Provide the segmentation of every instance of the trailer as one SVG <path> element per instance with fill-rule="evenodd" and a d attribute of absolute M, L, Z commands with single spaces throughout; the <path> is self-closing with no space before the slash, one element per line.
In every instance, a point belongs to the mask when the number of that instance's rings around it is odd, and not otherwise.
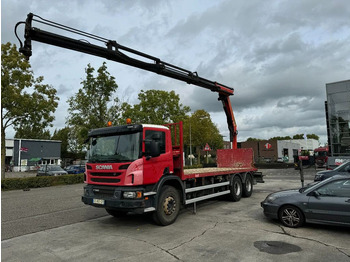
<path fill-rule="evenodd" d="M 233 201 L 239 201 L 242 197 L 250 197 L 253 192 L 253 185 L 258 181 L 263 183 L 262 174 L 253 166 L 253 149 L 237 149 L 237 127 L 229 98 L 233 93 L 233 88 L 224 85 L 198 76 L 198 74 L 160 60 L 160 59 L 119 44 L 115 41 L 109 40 L 44 19 L 31 13 L 27 17 L 26 21 L 17 23 L 15 33 L 19 24 L 25 24 L 24 45 L 17 35 L 20 42 L 19 51 L 29 58 L 32 53 L 31 41 L 36 41 L 104 58 L 165 76 L 217 92 L 226 114 L 232 149 L 217 150 L 217 167 L 213 168 L 191 169 L 184 169 L 183 156 L 183 129 L 182 122 L 161 125 L 143 124 L 133 124 L 129 121 L 126 125 L 101 128 L 90 131 L 87 139 L 89 147 L 88 156 L 84 178 L 85 185 L 82 200 L 85 204 L 105 209 L 111 215 L 116 217 L 124 215 L 130 212 L 140 214 L 152 212 L 154 221 L 160 225 L 168 225 L 174 223 L 178 216 L 181 206 L 192 204 L 196 211 L 196 202 L 224 195 Z M 106 47 L 101 46 L 43 30 L 32 26 L 33 22 L 41 23 L 104 43 Z M 127 55 L 123 52 L 130 53 L 142 59 L 137 59 Z"/>

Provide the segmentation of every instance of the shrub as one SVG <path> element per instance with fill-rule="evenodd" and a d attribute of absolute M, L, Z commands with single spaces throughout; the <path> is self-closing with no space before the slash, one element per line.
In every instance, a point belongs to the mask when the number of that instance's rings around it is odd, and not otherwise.
<path fill-rule="evenodd" d="M 33 188 L 47 187 L 51 186 L 62 185 L 82 183 L 84 182 L 84 174 L 77 174 L 79 175 L 74 174 L 74 175 L 51 176 L 32 177 L 22 178 L 6 178 L 1 181 L 1 190 L 15 190 Z"/>

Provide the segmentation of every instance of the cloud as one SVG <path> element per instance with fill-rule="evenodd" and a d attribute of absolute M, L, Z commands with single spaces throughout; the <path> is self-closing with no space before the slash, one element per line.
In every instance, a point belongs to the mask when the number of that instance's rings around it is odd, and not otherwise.
<path fill-rule="evenodd" d="M 140 0 L 134 1 L 62 1 L 50 2 L 42 0 L 2 0 L 2 43 L 8 42 L 17 43 L 13 31 L 16 22 L 25 20 L 27 13 L 32 12 L 50 20 L 110 39 L 124 45 L 159 58 L 164 61 L 198 73 L 202 77 L 235 88 L 235 94 L 230 98 L 236 115 L 240 140 L 249 137 L 267 138 L 279 135 L 293 135 L 298 132 L 317 133 L 325 142 L 326 132 L 324 109 L 326 97 L 325 84 L 349 79 L 350 65 L 350 31 L 349 20 L 350 6 L 346 0 L 332 1 L 320 0 L 272 1 L 232 1 L 226 0 L 197 2 L 180 0 L 175 2 L 159 0 L 145 1 Z M 108 61 L 108 71 L 115 76 L 119 87 L 117 93 L 121 100 L 137 104 L 137 96 L 140 90 L 154 89 L 173 90 L 179 94 L 183 104 L 191 107 L 192 111 L 203 109 L 209 112 L 222 134 L 228 134 L 226 121 L 221 104 L 217 99 L 218 95 L 208 90 L 141 70 Z M 30 61 L 35 75 L 43 75 L 46 82 L 57 88 L 60 98 L 60 106 L 56 113 L 55 127 L 63 128 L 66 115 L 66 100 L 81 88 L 80 83 L 85 75 L 84 70 L 89 62 L 95 68 L 99 67 L 104 59 L 38 43 L 33 43 L 33 55 Z M 22 25 L 20 37 L 24 34 Z"/>

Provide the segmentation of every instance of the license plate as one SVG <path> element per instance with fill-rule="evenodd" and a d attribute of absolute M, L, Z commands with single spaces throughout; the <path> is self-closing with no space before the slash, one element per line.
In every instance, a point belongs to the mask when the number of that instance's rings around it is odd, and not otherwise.
<path fill-rule="evenodd" d="M 93 199 L 93 204 L 97 204 L 104 205 L 105 204 L 105 200 L 101 199 Z"/>

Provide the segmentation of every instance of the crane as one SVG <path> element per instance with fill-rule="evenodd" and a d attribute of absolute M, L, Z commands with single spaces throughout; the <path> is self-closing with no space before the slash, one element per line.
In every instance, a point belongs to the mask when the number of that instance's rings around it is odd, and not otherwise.
<path fill-rule="evenodd" d="M 45 19 L 30 12 L 25 21 L 18 22 L 15 27 L 15 34 L 20 43 L 19 51 L 28 59 L 32 54 L 32 41 L 35 41 L 88 54 L 131 66 L 185 82 L 188 84 L 192 84 L 218 93 L 218 100 L 221 101 L 226 115 L 228 127 L 230 134 L 230 141 L 232 144 L 232 148 L 237 149 L 237 127 L 230 100 L 230 96 L 234 94 L 234 89 L 214 81 L 200 77 L 197 72 L 192 72 L 183 68 L 165 62 L 158 58 L 122 45 L 113 40 L 109 40 L 105 38 L 85 32 Z M 33 27 L 33 22 L 39 23 L 52 28 L 59 29 L 77 35 L 82 36 L 86 39 L 82 40 L 69 37 Z M 24 45 L 17 33 L 17 27 L 22 24 L 25 24 L 24 37 Z M 104 44 L 104 46 L 93 44 L 86 40 L 87 39 Z M 132 54 L 135 58 L 128 55 L 126 53 Z"/>

